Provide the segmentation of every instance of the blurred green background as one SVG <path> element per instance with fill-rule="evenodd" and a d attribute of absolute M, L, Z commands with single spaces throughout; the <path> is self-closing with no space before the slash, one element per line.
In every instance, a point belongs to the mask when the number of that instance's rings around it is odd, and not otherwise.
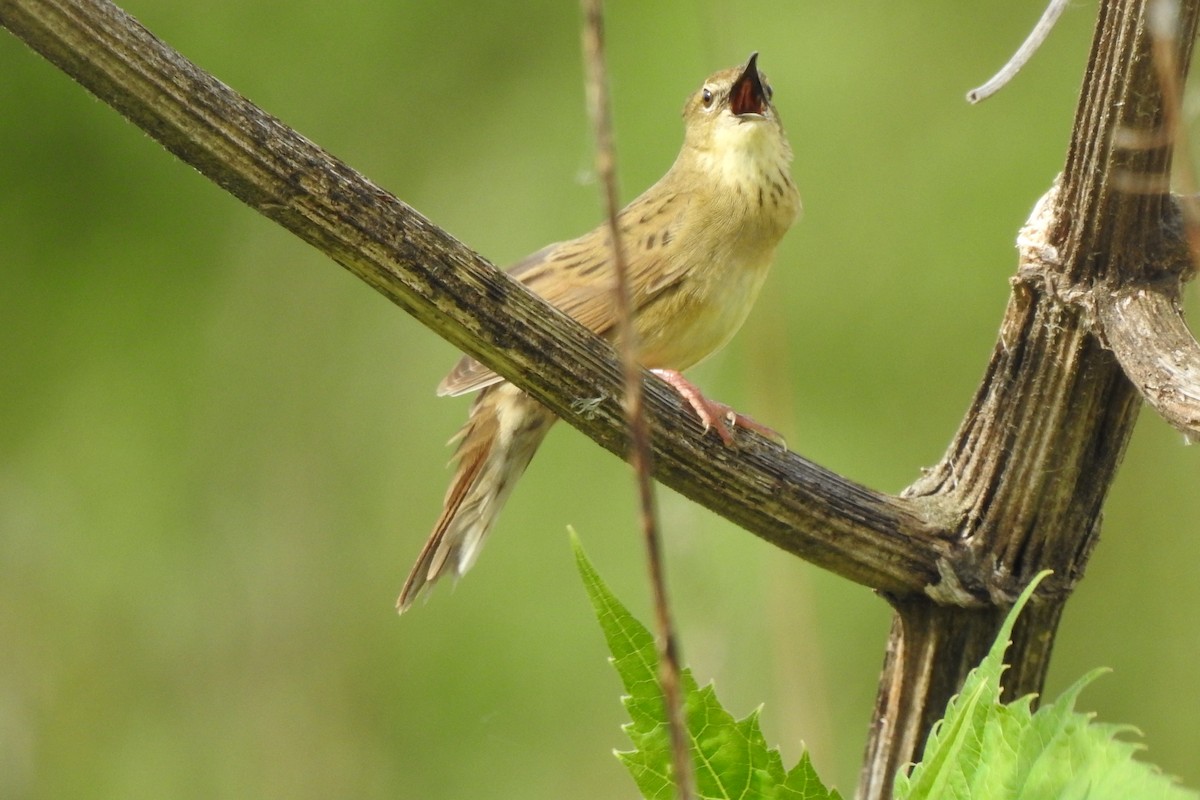
<path fill-rule="evenodd" d="M 618 686 L 572 565 L 565 527 L 574 524 L 601 572 L 635 611 L 648 610 L 627 468 L 564 425 L 547 440 L 470 577 L 400 620 L 391 604 L 438 510 L 447 479 L 445 441 L 462 422 L 468 402 L 434 398 L 433 388 L 455 358 L 454 350 L 323 257 L 226 196 L 6 34 L 0 40 L 0 797 L 11 798 L 632 797 L 634 788 L 610 751 L 625 746 Z M 1094 18 L 1094 4 L 1072 5 L 1044 50 L 1003 94 L 974 109 L 962 97 L 1011 55 L 1044 3 L 649 3 L 621 0 L 608 7 L 609 48 L 623 195 L 630 199 L 667 169 L 681 141 L 681 103 L 706 75 L 760 50 L 792 141 L 807 215 L 786 239 L 764 297 L 735 343 L 693 375 L 711 393 L 781 430 L 800 453 L 877 488 L 896 492 L 941 455 L 980 380 L 1007 297 L 1017 229 L 1061 166 Z M 582 96 L 577 5 L 567 2 L 174 3 L 140 0 L 127 8 L 166 41 L 501 265 L 591 227 L 600 217 Z M 765 702 L 763 726 L 791 764 L 805 743 L 825 778 L 852 792 L 891 615 L 869 591 L 821 574 L 665 490 L 660 496 L 685 657 L 739 715 Z M 1083 708 L 1144 730 L 1150 760 L 1200 786 L 1194 669 L 1199 657 L 1200 453 L 1146 411 L 1111 495 L 1102 542 L 1064 620 L 1048 691 L 1054 693 L 1098 664 L 1115 670 L 1083 695 Z"/>

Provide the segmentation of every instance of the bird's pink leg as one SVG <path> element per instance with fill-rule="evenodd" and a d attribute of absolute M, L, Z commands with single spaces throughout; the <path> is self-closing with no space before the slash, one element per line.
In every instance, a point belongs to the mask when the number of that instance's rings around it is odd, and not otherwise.
<path fill-rule="evenodd" d="M 728 405 L 706 398 L 697 387 L 676 370 L 660 369 L 652 369 L 651 372 L 669 384 L 693 409 L 704 425 L 704 430 L 715 429 L 718 435 L 726 446 L 732 446 L 734 442 L 729 426 L 745 428 L 757 432 L 764 437 L 785 445 L 782 435 L 772 429 L 750 418 L 735 411 Z"/>

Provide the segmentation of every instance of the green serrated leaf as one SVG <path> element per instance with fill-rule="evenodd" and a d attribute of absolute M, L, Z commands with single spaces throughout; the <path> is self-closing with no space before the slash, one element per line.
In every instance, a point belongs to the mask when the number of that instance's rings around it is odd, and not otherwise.
<path fill-rule="evenodd" d="M 1079 680 L 1054 702 L 1033 713 L 1031 696 L 1006 704 L 999 703 L 1004 654 L 1017 618 L 1036 586 L 1048 573 L 1041 573 L 1025 589 L 1004 622 L 988 655 L 968 676 L 959 695 L 950 702 L 945 718 L 934 727 L 927 742 L 924 759 L 907 774 L 897 776 L 893 796 L 898 800 L 1029 800 L 1052 799 L 1123 800 L 1129 799 L 1200 800 L 1200 794 L 1183 789 L 1152 766 L 1132 759 L 1139 745 L 1116 738 L 1132 728 L 1094 723 L 1091 716 L 1073 710 L 1080 691 L 1104 670 L 1096 670 Z"/>
<path fill-rule="evenodd" d="M 664 716 L 663 698 L 658 685 L 658 658 L 653 636 L 620 603 L 603 582 L 586 558 L 577 539 L 572 538 L 578 569 L 611 653 L 611 660 L 620 676 L 627 695 L 623 701 L 633 720 L 627 729 L 645 733 L 651 732 Z"/>
<path fill-rule="evenodd" d="M 777 796 L 789 800 L 799 800 L 799 798 L 811 798 L 815 800 L 840 800 L 840 795 L 835 791 L 827 789 L 819 779 L 812 765 L 809 753 L 804 752 L 795 767 L 787 773 L 783 789 Z"/>
<path fill-rule="evenodd" d="M 721 706 L 711 684 L 700 689 L 690 671 L 684 669 L 681 681 L 698 797 L 704 800 L 841 800 L 838 794 L 825 788 L 816 775 L 806 753 L 794 769 L 785 773 L 778 750 L 768 747 L 758 722 L 759 710 L 738 721 Z M 644 797 L 658 800 L 675 798 L 665 706 L 658 678 L 658 656 L 653 636 L 612 594 L 587 559 L 576 537 L 571 537 L 578 569 L 609 647 L 613 663 L 628 694 L 623 700 L 632 720 L 624 728 L 635 749 L 616 754 L 630 772 Z"/>

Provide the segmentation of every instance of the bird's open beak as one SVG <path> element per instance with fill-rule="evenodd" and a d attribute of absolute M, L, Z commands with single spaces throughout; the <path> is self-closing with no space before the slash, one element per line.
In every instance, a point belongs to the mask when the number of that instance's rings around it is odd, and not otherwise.
<path fill-rule="evenodd" d="M 756 64 L 758 54 L 756 52 L 751 55 L 741 76 L 736 79 L 730 90 L 730 109 L 734 115 L 739 116 L 750 114 L 762 116 L 767 106 L 766 92 L 762 83 Z"/>

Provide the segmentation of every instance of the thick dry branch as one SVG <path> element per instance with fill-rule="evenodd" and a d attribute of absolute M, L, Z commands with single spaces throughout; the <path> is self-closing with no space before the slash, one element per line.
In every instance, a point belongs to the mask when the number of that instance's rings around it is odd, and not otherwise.
<path fill-rule="evenodd" d="M 1004 689 L 1009 697 L 1040 692 L 1062 608 L 1096 541 L 1103 504 L 1136 419 L 1141 399 L 1126 370 L 1148 397 L 1156 383 L 1167 386 L 1160 371 L 1178 357 L 1170 401 L 1177 413 L 1195 420 L 1195 398 L 1179 388 L 1195 378 L 1195 345 L 1162 287 L 1175 290 L 1189 269 L 1179 218 L 1166 190 L 1172 155 L 1171 137 L 1162 137 L 1164 100 L 1144 14 L 1145 0 L 1102 1 L 1062 179 L 1038 204 L 1019 239 L 1021 261 L 996 346 L 975 400 L 942 461 L 906 492 L 954 510 L 963 547 L 973 554 L 997 608 L 1041 569 L 1054 569 L 1057 584 L 1031 602 L 1014 631 Z M 933 709 L 941 709 L 994 633 L 1000 617 L 986 611 L 932 606 L 928 599 L 897 598 L 896 611 L 859 792 L 861 798 L 889 798 L 894 771 L 919 758 Z M 1191 0 L 1180 9 L 1179 84 L 1188 63 L 1200 2 Z M 1144 345 L 1152 355 L 1142 360 L 1133 352 Z M 966 586 L 976 596 L 985 587 Z"/>
<path fill-rule="evenodd" d="M 621 406 L 621 368 L 610 346 L 523 289 L 479 256 L 394 197 L 185 59 L 112 4 L 98 1 L 1 0 L 0 24 L 220 186 L 323 252 L 440 335 L 517 384 L 610 451 L 623 456 L 628 445 Z M 666 386 L 647 374 L 647 415 L 654 431 L 656 478 L 779 547 L 859 583 L 898 595 L 921 593 L 954 567 L 949 544 L 939 538 L 922 504 L 895 498 L 858 485 L 759 438 L 742 432 L 737 450 L 724 447 L 714 435 L 705 436 L 692 415 Z"/>

